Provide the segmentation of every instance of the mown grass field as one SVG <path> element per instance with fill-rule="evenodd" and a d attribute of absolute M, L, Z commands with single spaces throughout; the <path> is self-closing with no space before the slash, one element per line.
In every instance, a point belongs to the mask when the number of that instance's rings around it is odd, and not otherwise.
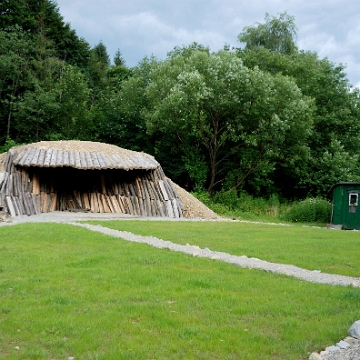
<path fill-rule="evenodd" d="M 216 261 L 198 258 L 128 242 L 69 225 L 53 224 L 23 224 L 0 228 L 0 359 L 67 359 L 70 355 L 77 359 L 307 359 L 312 351 L 319 350 L 343 338 L 351 324 L 360 317 L 360 289 L 306 283 L 295 279 L 260 271 L 243 269 Z M 248 228 L 245 242 L 237 236 L 239 230 L 237 222 L 210 228 L 211 223 L 137 222 L 105 223 L 115 228 L 137 227 L 136 233 L 150 231 L 152 235 L 182 243 L 192 243 L 213 249 L 218 236 L 218 246 L 225 246 L 229 253 L 253 249 L 253 253 L 247 255 L 261 257 L 256 249 L 265 253 L 267 245 L 270 253 L 276 253 L 275 239 L 263 238 L 266 245 L 260 246 L 262 236 L 269 231 Z M 332 247 L 333 238 L 322 240 L 323 252 Z M 319 237 L 320 229 L 308 229 L 313 235 L 314 241 Z M 304 254 L 314 251 L 304 245 Z M 356 249 L 350 237 L 349 245 Z M 320 263 L 315 262 L 314 267 L 319 268 Z M 332 236 L 334 232 L 323 232 Z"/>

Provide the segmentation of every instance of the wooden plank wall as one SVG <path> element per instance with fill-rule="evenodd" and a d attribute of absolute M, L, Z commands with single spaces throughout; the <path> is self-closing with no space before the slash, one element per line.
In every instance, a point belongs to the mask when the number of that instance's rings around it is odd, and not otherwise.
<path fill-rule="evenodd" d="M 45 178 L 34 166 L 29 173 L 21 167 L 15 167 L 12 162 L 16 154 L 10 150 L 4 163 L 5 171 L 4 175 L 0 177 L 0 206 L 12 216 L 31 215 L 55 211 L 87 211 L 97 213 L 119 213 L 150 217 L 160 217 L 181 218 L 184 209 L 181 201 L 172 186 L 171 182 L 165 175 L 160 167 L 154 170 L 138 172 L 136 176 L 132 178 L 128 176 L 124 178 L 114 175 L 119 173 L 99 170 L 77 170 L 82 171 L 97 172 L 101 180 L 96 184 L 90 184 L 93 189 L 89 190 L 89 184 L 82 189 L 81 187 L 64 192 L 57 189 L 56 182 L 50 178 Z"/>

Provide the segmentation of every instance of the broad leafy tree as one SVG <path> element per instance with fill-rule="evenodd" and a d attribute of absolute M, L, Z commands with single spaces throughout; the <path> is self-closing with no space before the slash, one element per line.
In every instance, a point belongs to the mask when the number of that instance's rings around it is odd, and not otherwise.
<path fill-rule="evenodd" d="M 233 53 L 226 51 L 212 54 L 205 49 L 200 50 L 184 49 L 180 52 L 177 48 L 166 61 L 156 64 L 150 74 L 150 83 L 145 90 L 150 104 L 146 115 L 149 132 L 158 132 L 175 135 L 180 141 L 179 145 L 184 150 L 183 157 L 194 143 L 199 143 L 202 149 L 206 149 L 209 168 L 208 192 L 212 192 L 217 182 L 224 180 L 219 178 L 225 163 L 241 152 L 248 154 L 248 167 L 240 171 L 239 181 L 233 187 L 239 187 L 252 172 L 266 159 L 272 159 L 284 156 L 303 144 L 310 132 L 311 122 L 312 102 L 302 95 L 295 83 L 289 79 L 280 75 L 274 76 L 256 69 L 252 70 L 244 66 L 242 61 Z"/>

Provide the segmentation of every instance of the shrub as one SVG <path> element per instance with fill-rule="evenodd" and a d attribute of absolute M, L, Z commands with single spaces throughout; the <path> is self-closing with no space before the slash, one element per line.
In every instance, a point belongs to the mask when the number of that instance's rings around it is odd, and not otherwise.
<path fill-rule="evenodd" d="M 299 202 L 293 203 L 291 207 L 282 217 L 285 221 L 300 222 L 317 222 L 326 223 L 330 221 L 331 216 L 331 212 L 332 206 L 328 201 L 321 198 L 309 198 Z"/>

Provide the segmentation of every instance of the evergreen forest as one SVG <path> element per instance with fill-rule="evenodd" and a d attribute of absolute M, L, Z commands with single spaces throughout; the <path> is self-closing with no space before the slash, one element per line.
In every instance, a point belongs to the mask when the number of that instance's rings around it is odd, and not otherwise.
<path fill-rule="evenodd" d="M 0 5 L 0 153 L 17 144 L 49 140 L 84 140 L 110 143 L 121 147 L 154 155 L 170 178 L 189 191 L 206 191 L 211 195 L 221 192 L 248 193 L 255 197 L 269 198 L 274 195 L 287 200 L 297 200 L 312 196 L 326 197 L 328 189 L 338 181 L 360 181 L 359 151 L 360 143 L 359 89 L 352 87 L 347 78 L 345 67 L 313 52 L 299 49 L 296 43 L 296 26 L 294 17 L 284 13 L 273 16 L 266 14 L 263 22 L 239 29 L 237 49 L 224 45 L 221 51 L 214 52 L 205 45 L 196 43 L 170 49 L 166 59 L 160 60 L 152 56 L 146 57 L 133 68 L 128 67 L 120 49 L 112 60 L 103 41 L 92 47 L 65 22 L 54 0 L 2 0 Z"/>

